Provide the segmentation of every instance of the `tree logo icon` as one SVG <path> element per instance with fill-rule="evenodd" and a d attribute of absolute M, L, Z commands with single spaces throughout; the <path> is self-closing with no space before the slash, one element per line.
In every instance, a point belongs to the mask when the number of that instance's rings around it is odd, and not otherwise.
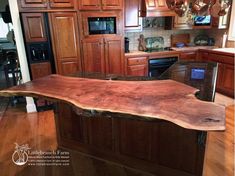
<path fill-rule="evenodd" d="M 12 155 L 12 160 L 15 164 L 20 166 L 26 164 L 28 160 L 28 156 L 27 152 L 30 148 L 29 149 L 28 144 L 23 145 L 19 146 L 21 145 L 18 145 L 18 143 L 15 143 L 16 147 L 15 145 L 15 150 L 13 154 Z"/>

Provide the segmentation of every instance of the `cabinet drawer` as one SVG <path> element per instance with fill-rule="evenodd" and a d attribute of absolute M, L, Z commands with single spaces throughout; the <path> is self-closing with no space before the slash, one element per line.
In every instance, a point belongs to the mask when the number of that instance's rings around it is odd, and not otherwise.
<path fill-rule="evenodd" d="M 128 62 L 127 60 L 128 66 L 133 65 L 137 65 L 146 64 L 146 62 L 147 58 L 145 57 L 140 57 L 136 58 L 128 58 Z"/>

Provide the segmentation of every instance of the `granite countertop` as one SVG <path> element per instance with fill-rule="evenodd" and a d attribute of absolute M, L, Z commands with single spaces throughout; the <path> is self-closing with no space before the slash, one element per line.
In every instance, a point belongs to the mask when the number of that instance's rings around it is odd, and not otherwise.
<path fill-rule="evenodd" d="M 187 47 L 183 47 L 179 48 L 175 47 L 170 48 L 173 50 L 169 51 L 155 52 L 147 52 L 135 50 L 130 51 L 129 53 L 125 53 L 125 57 L 144 57 L 160 55 L 160 56 L 165 55 L 170 55 L 168 54 L 176 55 L 181 53 L 179 52 L 186 51 L 195 51 L 199 49 L 214 49 L 219 47 L 215 46 L 188 46 Z"/>
<path fill-rule="evenodd" d="M 199 49 L 214 49 L 219 47 L 216 46 L 186 46 L 188 47 L 183 47 L 179 48 L 175 47 L 172 47 L 173 50 L 178 51 L 190 51 L 188 50 L 192 51 L 195 50 L 195 51 Z"/>

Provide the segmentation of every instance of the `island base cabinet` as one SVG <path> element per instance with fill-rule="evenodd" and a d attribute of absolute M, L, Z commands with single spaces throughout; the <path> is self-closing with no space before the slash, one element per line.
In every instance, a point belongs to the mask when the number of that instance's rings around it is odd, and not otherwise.
<path fill-rule="evenodd" d="M 161 120 L 149 121 L 138 120 L 137 117 L 129 115 L 117 114 L 106 112 L 99 112 L 87 110 L 83 110 L 65 103 L 58 103 L 55 109 L 55 115 L 58 143 L 59 147 L 70 150 L 71 149 L 91 155 L 111 162 L 115 162 L 125 166 L 151 173 L 155 175 L 166 176 L 201 176 L 202 174 L 206 136 L 206 132 L 186 129 L 180 127 L 170 122 Z"/>

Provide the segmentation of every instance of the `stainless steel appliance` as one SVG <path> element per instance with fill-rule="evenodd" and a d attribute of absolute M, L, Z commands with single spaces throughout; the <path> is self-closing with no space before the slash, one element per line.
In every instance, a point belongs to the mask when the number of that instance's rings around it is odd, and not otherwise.
<path fill-rule="evenodd" d="M 175 57 L 171 57 L 159 58 L 150 59 L 148 64 L 149 72 L 149 77 L 156 77 L 156 78 L 160 77 L 160 75 L 164 73 L 168 68 L 176 62 L 178 61 L 178 57 L 176 55 Z"/>
<path fill-rule="evenodd" d="M 102 34 L 116 34 L 116 17 L 88 17 L 88 23 L 89 31 L 89 35 Z"/>

